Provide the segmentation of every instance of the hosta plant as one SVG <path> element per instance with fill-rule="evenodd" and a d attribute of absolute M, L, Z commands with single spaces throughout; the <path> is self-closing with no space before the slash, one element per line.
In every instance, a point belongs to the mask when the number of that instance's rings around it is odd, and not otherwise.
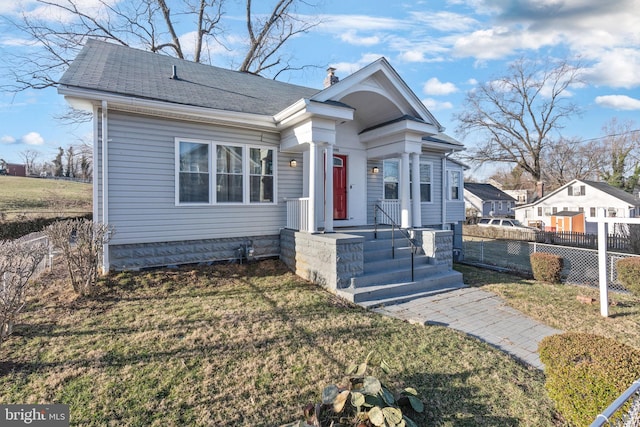
<path fill-rule="evenodd" d="M 314 405 L 310 403 L 305 409 L 306 425 L 320 427 L 339 426 L 350 427 L 413 427 L 418 425 L 405 414 L 410 408 L 414 411 L 421 413 L 424 409 L 424 404 L 418 397 L 417 391 L 413 388 L 408 387 L 397 394 L 392 393 L 390 389 L 377 378 L 369 374 L 377 367 L 385 374 L 389 374 L 389 365 L 383 360 L 376 366 L 370 366 L 372 353 L 370 353 L 362 364 L 353 364 L 347 367 L 345 383 L 341 386 L 333 384 L 324 388 L 322 395 L 322 403 Z"/>

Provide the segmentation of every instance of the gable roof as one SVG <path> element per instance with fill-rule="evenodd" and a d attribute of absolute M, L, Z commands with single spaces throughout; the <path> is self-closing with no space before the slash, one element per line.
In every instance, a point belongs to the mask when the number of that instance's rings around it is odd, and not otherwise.
<path fill-rule="evenodd" d="M 604 182 L 600 182 L 584 180 L 580 181 L 595 188 L 610 195 L 628 203 L 632 205 L 640 205 L 640 199 L 636 198 L 633 194 L 628 193 L 618 188 L 612 186 Z"/>
<path fill-rule="evenodd" d="M 60 80 L 59 85 L 164 102 L 238 112 L 266 115 L 273 115 L 302 98 L 309 98 L 321 90 L 277 81 L 255 75 L 202 64 L 93 39 L 89 39 L 81 51 Z M 171 79 L 173 66 L 175 66 L 178 79 Z"/>
<path fill-rule="evenodd" d="M 507 201 L 515 201 L 517 200 L 501 190 L 490 184 L 482 183 L 468 183 L 464 182 L 464 188 L 465 192 L 468 191 L 484 201 L 490 200 Z"/>
<path fill-rule="evenodd" d="M 640 206 L 640 199 L 635 197 L 631 194 L 610 185 L 604 182 L 599 182 L 595 181 L 575 179 L 541 198 L 537 199 L 531 203 L 516 207 L 516 209 L 520 209 L 534 206 L 550 198 L 569 187 L 578 183 L 582 183 L 605 193 L 633 206 Z"/>

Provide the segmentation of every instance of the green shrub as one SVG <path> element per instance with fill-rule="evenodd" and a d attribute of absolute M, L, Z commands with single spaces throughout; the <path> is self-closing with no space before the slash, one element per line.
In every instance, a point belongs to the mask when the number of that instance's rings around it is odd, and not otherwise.
<path fill-rule="evenodd" d="M 587 426 L 640 376 L 640 351 L 611 339 L 591 334 L 569 332 L 544 338 L 539 345 L 540 360 L 545 364 L 546 381 L 545 386 L 560 413 L 574 426 Z"/>
<path fill-rule="evenodd" d="M 55 222 L 64 220 L 67 218 L 36 218 L 25 220 L 3 222 L 0 228 L 0 240 L 13 240 L 22 237 L 31 233 L 43 231 L 46 227 Z M 92 214 L 87 214 L 78 218 L 92 220 Z"/>
<path fill-rule="evenodd" d="M 616 264 L 618 278 L 625 288 L 636 296 L 640 297 L 640 257 L 631 257 L 618 260 Z"/>
<path fill-rule="evenodd" d="M 536 280 L 551 283 L 561 283 L 561 274 L 563 267 L 563 259 L 559 256 L 547 253 L 537 252 L 530 255 L 530 260 L 535 281 Z"/>

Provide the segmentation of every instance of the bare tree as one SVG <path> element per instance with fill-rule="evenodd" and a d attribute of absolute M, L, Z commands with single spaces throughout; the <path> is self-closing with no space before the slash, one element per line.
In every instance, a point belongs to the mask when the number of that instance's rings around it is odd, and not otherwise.
<path fill-rule="evenodd" d="M 35 0 L 31 3 L 47 11 L 43 13 L 33 13 L 33 9 L 23 11 L 20 17 L 10 22 L 25 35 L 30 45 L 19 55 L 8 58 L 4 73 L 11 76 L 12 83 L 0 87 L 4 91 L 19 91 L 31 88 L 40 89 L 56 85 L 59 78 L 89 37 L 106 40 L 127 46 L 141 46 L 150 51 L 162 53 L 197 62 L 212 60 L 207 54 L 209 46 L 224 46 L 223 35 L 226 0 L 124 0 L 116 2 L 105 0 L 86 1 L 80 0 Z M 281 63 L 277 54 L 288 40 L 295 35 L 308 30 L 317 24 L 307 22 L 294 12 L 298 3 L 312 8 L 314 3 L 304 0 L 277 0 L 269 17 L 252 13 L 252 0 L 245 0 L 249 35 L 248 42 L 240 70 L 259 74 Z M 186 47 L 182 37 L 186 34 L 195 36 L 194 43 Z M 181 34 L 178 28 L 187 30 Z"/>
<path fill-rule="evenodd" d="M 546 60 L 533 61 L 522 58 L 510 65 L 508 74 L 495 80 L 481 84 L 466 96 L 464 111 L 456 116 L 459 122 L 458 131 L 463 134 L 475 132 L 483 140 L 470 150 L 467 159 L 478 163 L 491 162 L 507 163 L 516 165 L 529 174 L 536 181 L 541 180 L 543 168 L 542 161 L 544 153 L 558 136 L 564 120 L 579 113 L 579 108 L 567 98 L 569 87 L 579 82 L 580 67 L 567 61 L 557 62 Z"/>
<path fill-rule="evenodd" d="M 20 157 L 22 158 L 25 163 L 27 171 L 27 174 L 34 174 L 34 166 L 35 160 L 39 157 L 40 153 L 35 150 L 27 149 L 19 153 Z"/>
<path fill-rule="evenodd" d="M 597 179 L 600 170 L 602 166 L 602 158 L 598 144 L 592 141 L 584 142 L 577 139 L 566 139 L 562 138 L 553 145 L 553 150 L 548 150 L 543 153 L 542 163 L 544 164 L 543 179 L 552 188 L 557 188 L 574 179 Z"/>
<path fill-rule="evenodd" d="M 285 43 L 293 36 L 307 32 L 321 22 L 307 22 L 295 13 L 296 0 L 278 0 L 269 15 L 262 16 L 253 14 L 252 9 L 252 0 L 246 0 L 246 21 L 249 40 L 249 47 L 239 70 L 259 74 L 282 63 L 284 57 L 276 55 Z M 284 68 L 289 68 L 288 60 Z"/>

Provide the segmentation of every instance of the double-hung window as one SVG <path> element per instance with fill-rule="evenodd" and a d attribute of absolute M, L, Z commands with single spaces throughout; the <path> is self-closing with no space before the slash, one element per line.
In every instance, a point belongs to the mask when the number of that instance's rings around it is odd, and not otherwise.
<path fill-rule="evenodd" d="M 420 162 L 420 188 L 421 202 L 432 202 L 432 192 L 431 188 L 432 176 L 432 170 L 431 163 L 424 162 Z"/>
<path fill-rule="evenodd" d="M 215 185 L 216 191 L 216 203 L 243 203 L 244 191 L 243 180 L 244 176 L 243 165 L 243 147 L 237 146 L 216 145 L 216 181 Z"/>
<path fill-rule="evenodd" d="M 385 160 L 383 163 L 384 185 L 384 199 L 389 200 L 395 200 L 399 199 L 399 160 Z"/>
<path fill-rule="evenodd" d="M 275 150 L 271 148 L 246 145 L 235 145 L 222 143 L 201 141 L 188 141 L 176 139 L 177 171 L 176 199 L 178 204 L 246 204 L 275 203 L 275 183 L 274 174 Z"/>
<path fill-rule="evenodd" d="M 273 194 L 274 190 L 273 163 L 273 150 L 266 148 L 259 148 L 249 147 L 249 160 L 250 158 L 249 174 L 250 184 L 249 182 L 250 203 L 266 203 L 274 201 Z"/>
<path fill-rule="evenodd" d="M 209 143 L 187 142 L 180 142 L 178 151 L 179 185 L 179 195 L 178 199 L 180 203 L 209 203 L 210 199 L 210 193 L 209 188 L 210 180 Z"/>
<path fill-rule="evenodd" d="M 448 200 L 462 200 L 462 188 L 461 171 L 453 170 L 449 170 L 447 174 L 448 180 Z"/>

